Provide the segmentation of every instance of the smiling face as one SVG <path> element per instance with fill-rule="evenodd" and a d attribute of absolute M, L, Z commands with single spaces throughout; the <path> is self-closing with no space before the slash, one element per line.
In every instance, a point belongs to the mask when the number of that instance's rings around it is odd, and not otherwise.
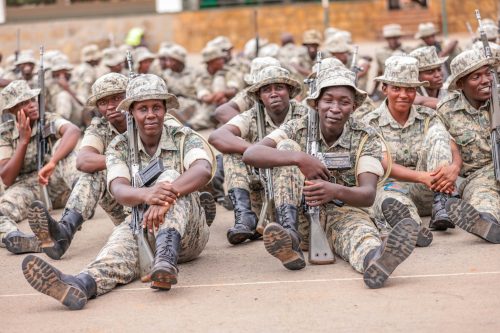
<path fill-rule="evenodd" d="M 164 100 L 155 99 L 153 100 L 149 100 L 134 102 L 131 107 L 131 111 L 135 121 L 136 121 L 138 130 L 142 138 L 143 136 L 150 137 L 158 137 L 162 135 L 163 124 L 166 112 Z"/>
<path fill-rule="evenodd" d="M 353 88 L 345 86 L 336 86 L 323 89 L 316 103 L 316 110 L 318 111 L 320 122 L 320 127 L 322 132 L 326 136 L 333 133 L 338 133 L 339 130 L 342 130 L 350 115 L 356 107 L 355 100 L 355 96 Z"/>
<path fill-rule="evenodd" d="M 406 87 L 396 86 L 388 84 L 384 84 L 382 87 L 382 91 L 387 98 L 388 105 L 389 111 L 393 112 L 405 114 L 410 112 L 410 109 L 413 103 L 416 96 L 416 87 Z"/>
<path fill-rule="evenodd" d="M 491 97 L 491 87 L 493 80 L 492 73 L 489 66 L 486 65 L 473 72 L 466 76 L 460 79 L 457 83 L 457 87 L 461 89 L 468 100 L 479 105 L 483 104 L 487 100 Z"/>
<path fill-rule="evenodd" d="M 265 107 L 268 112 L 275 113 L 280 113 L 284 111 L 288 110 L 289 106 L 290 94 L 289 88 L 287 84 L 279 83 L 272 83 L 264 86 L 260 88 L 259 93 L 260 98 Z"/>

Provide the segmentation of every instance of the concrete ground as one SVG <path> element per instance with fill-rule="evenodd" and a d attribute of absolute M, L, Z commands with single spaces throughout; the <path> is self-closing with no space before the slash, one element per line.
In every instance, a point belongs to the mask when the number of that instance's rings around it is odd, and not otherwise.
<path fill-rule="evenodd" d="M 434 241 L 429 248 L 417 248 L 409 259 L 400 265 L 382 289 L 372 290 L 365 287 L 361 276 L 339 257 L 334 265 L 320 266 L 309 265 L 301 271 L 288 271 L 273 257 L 266 252 L 262 240 L 233 247 L 226 242 L 225 232 L 232 223 L 232 213 L 218 206 L 217 218 L 211 228 L 211 236 L 206 248 L 198 260 L 180 265 L 179 283 L 167 292 L 156 291 L 137 281 L 92 300 L 80 311 L 71 311 L 53 299 L 37 292 L 25 281 L 21 269 L 22 255 L 13 255 L 1 248 L 2 281 L 0 288 L 1 332 L 140 332 L 153 329 L 163 332 L 353 332 L 361 331 L 380 332 L 473 332 L 498 332 L 500 328 L 500 246 L 489 244 L 458 229 L 434 234 Z M 68 274 L 76 274 L 94 258 L 113 228 L 100 207 L 94 220 L 87 222 L 62 260 L 54 262 L 43 254 L 39 255 Z M 29 230 L 25 220 L 20 226 L 24 230 Z M 59 216 L 62 211 L 56 211 L 54 215 Z"/>
<path fill-rule="evenodd" d="M 288 271 L 274 258 L 267 253 L 261 241 L 235 246 L 228 245 L 225 235 L 233 220 L 233 214 L 218 206 L 217 218 L 211 228 L 211 235 L 206 249 L 198 259 L 180 266 L 179 283 L 167 292 L 156 291 L 138 281 L 119 288 L 90 302 L 82 311 L 71 311 L 53 299 L 37 292 L 26 282 L 21 270 L 22 255 L 13 255 L 0 248 L 0 264 L 2 268 L 0 288 L 0 332 L 137 332 L 150 331 L 165 332 L 433 332 L 500 332 L 500 246 L 489 244 L 458 229 L 434 234 L 434 241 L 429 248 L 417 248 L 409 259 L 397 269 L 382 289 L 372 290 L 365 287 L 361 276 L 339 257 L 334 265 L 322 266 L 309 265 L 301 271 Z M 94 219 L 84 224 L 82 231 L 78 232 L 72 246 L 61 261 L 53 261 L 43 254 L 39 254 L 67 274 L 77 274 L 95 257 L 112 230 L 112 225 L 99 207 Z M 380 43 L 361 44 L 360 53 L 371 53 Z M 29 231 L 28 223 L 24 221 L 19 225 L 22 230 Z M 53 213 L 58 217 L 62 214 L 60 210 Z"/>

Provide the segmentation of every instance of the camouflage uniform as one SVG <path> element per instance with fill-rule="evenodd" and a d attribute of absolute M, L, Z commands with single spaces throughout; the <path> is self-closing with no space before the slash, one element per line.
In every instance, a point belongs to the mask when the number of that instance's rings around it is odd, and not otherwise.
<path fill-rule="evenodd" d="M 28 209 L 29 205 L 35 200 L 40 200 L 41 196 L 38 180 L 37 163 L 37 121 L 32 127 L 31 138 L 26 151 L 23 165 L 14 184 L 6 188 L 5 192 L 0 199 L 0 240 L 10 232 L 18 230 L 17 224 L 27 217 Z M 78 176 L 75 166 L 75 154 L 71 153 L 59 162 L 50 178 L 48 186 L 48 190 L 51 201 L 58 199 L 71 188 Z M 0 160 L 10 159 L 13 155 L 19 143 L 19 134 L 15 121 L 10 121 L 0 124 Z M 60 129 L 69 123 L 57 115 L 50 113 L 46 113 L 45 118 L 46 124 L 53 124 L 55 128 L 55 137 L 51 136 L 49 139 L 49 148 L 47 156 L 49 156 L 54 148 L 55 140 L 60 138 Z M 21 87 L 20 82 L 24 83 L 26 81 L 15 81 L 11 84 L 13 89 L 3 89 L 2 96 L 5 105 L 7 104 L 6 100 L 16 98 L 15 93 L 22 93 L 25 87 Z M 10 96 L 6 96 L 8 91 Z M 38 90 L 35 95 L 38 95 Z"/>
<path fill-rule="evenodd" d="M 467 202 L 480 212 L 489 213 L 500 222 L 500 187 L 494 177 L 493 165 L 490 142 L 490 124 L 489 103 L 485 103 L 478 109 L 473 108 L 461 91 L 452 91 L 438 106 L 437 112 L 459 149 L 463 161 L 463 165 L 459 175 L 466 179 L 459 187 L 459 192 L 463 200 Z"/>
<path fill-rule="evenodd" d="M 92 66 L 88 61 L 99 61 L 102 57 L 99 50 L 98 46 L 94 44 L 90 44 L 82 48 L 81 53 L 81 63 L 74 68 L 72 72 L 72 80 L 74 83 L 75 88 L 74 91 L 81 101 L 86 101 L 90 97 L 91 93 L 91 87 L 92 85 L 98 77 L 97 74 L 97 67 Z"/>
<path fill-rule="evenodd" d="M 226 188 L 229 190 L 233 188 L 239 188 L 244 189 L 250 193 L 252 206 L 253 210 L 258 214 L 262 203 L 262 187 L 259 179 L 254 172 L 253 168 L 246 165 L 242 160 L 242 155 L 238 154 L 223 154 L 225 174 Z M 249 110 L 231 119 L 227 124 L 237 127 L 241 133 L 241 138 L 248 142 L 253 143 L 259 141 L 257 130 L 257 106 L 255 105 Z M 307 108 L 291 99 L 289 110 L 283 124 L 293 119 L 300 118 L 307 114 Z M 268 134 L 273 130 L 278 128 L 266 112 L 265 115 L 265 125 L 266 123 L 265 133 Z"/>
<path fill-rule="evenodd" d="M 22 64 L 29 63 L 36 64 L 37 62 L 34 56 L 33 50 L 23 50 L 19 53 L 17 61 L 16 59 L 13 65 L 18 66 Z M 24 80 L 21 71 L 15 71 L 15 67 L 13 69 L 4 73 L 2 77 L 4 79 L 12 81 L 17 80 Z M 34 72 L 32 78 L 27 82 L 30 88 L 35 89 L 33 88 L 38 88 L 38 76 L 36 72 Z"/>
<path fill-rule="evenodd" d="M 364 272 L 364 257 L 372 250 L 379 247 L 382 243 L 377 229 L 366 212 L 359 208 L 346 205 L 338 207 L 331 203 L 321 206 L 321 224 L 325 231 L 331 248 L 345 260 L 349 262 L 353 268 L 359 272 Z M 355 165 L 357 151 L 361 140 L 364 136 L 370 135 L 361 152 L 361 157 L 370 157 L 380 161 L 382 156 L 382 146 L 374 131 L 351 119 L 345 126 L 342 135 L 330 148 L 322 138 L 318 151 L 325 153 L 345 153 L 349 154 L 351 165 L 349 169 L 330 171 L 338 184 L 345 186 L 356 186 L 356 168 L 359 174 L 363 169 L 361 165 Z M 273 168 L 275 203 L 277 207 L 286 203 L 297 207 L 301 207 L 302 192 L 304 177 L 296 165 L 287 167 Z M 277 143 L 277 149 L 293 151 L 306 151 L 308 124 L 308 116 L 288 122 L 266 137 Z M 299 212 L 299 231 L 301 238 L 307 242 L 309 235 L 309 226 L 303 214 Z M 380 164 L 379 173 L 383 172 Z"/>
<path fill-rule="evenodd" d="M 393 50 L 386 45 L 380 49 L 378 49 L 375 56 L 377 63 L 378 72 L 382 74 L 385 70 L 385 61 L 390 57 L 394 55 L 400 55 L 409 53 L 412 50 L 408 47 L 400 46 L 395 50 Z M 398 37 L 402 37 L 401 26 L 397 24 L 390 24 L 383 27 L 383 37 L 385 38 Z"/>
<path fill-rule="evenodd" d="M 83 272 L 89 274 L 96 282 L 98 296 L 110 291 L 118 284 L 126 284 L 136 279 L 139 275 L 138 251 L 137 244 L 129 225 L 129 220 L 116 227 L 106 244 L 94 260 Z M 160 230 L 174 228 L 179 232 L 182 238 L 179 262 L 186 262 L 194 259 L 202 252 L 209 238 L 209 232 L 203 209 L 200 205 L 198 192 L 194 192 L 186 196 L 178 198 L 176 202 L 166 214 L 164 223 L 160 226 Z M 186 128 L 172 127 L 165 124 L 158 149 L 155 155 L 161 158 L 166 169 L 156 182 L 165 181 L 172 182 L 196 160 L 201 159 L 209 160 L 204 148 L 203 143 L 199 137 Z M 107 181 L 108 186 L 115 178 L 123 178 L 130 179 L 128 152 L 128 140 L 126 135 L 118 135 L 111 143 L 106 151 Z M 146 166 L 151 159 L 139 139 L 138 144 L 140 164 Z M 180 160 L 180 149 L 184 149 L 184 162 Z M 180 147 L 180 138 L 185 136 L 184 147 Z"/>

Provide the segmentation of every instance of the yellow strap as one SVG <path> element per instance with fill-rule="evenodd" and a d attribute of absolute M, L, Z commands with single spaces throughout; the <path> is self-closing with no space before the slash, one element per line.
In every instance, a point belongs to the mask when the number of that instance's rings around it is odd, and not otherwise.
<path fill-rule="evenodd" d="M 209 182 L 212 180 L 216 172 L 217 165 L 215 152 L 214 151 L 212 147 L 205 138 L 198 133 L 194 131 L 191 131 L 191 133 L 197 135 L 204 143 L 207 146 L 212 158 L 212 162 L 211 177 Z M 186 133 L 182 132 L 182 135 L 180 143 L 180 156 L 181 172 L 182 175 L 184 167 L 183 161 L 184 163 L 184 147 L 185 139 L 187 135 Z"/>
<path fill-rule="evenodd" d="M 426 118 L 424 122 L 424 136 L 426 135 L 430 125 L 431 118 L 430 116 Z"/>
<path fill-rule="evenodd" d="M 388 157 L 387 165 L 387 169 L 383 177 L 378 181 L 377 186 L 378 187 L 382 186 L 389 176 L 392 170 L 392 165 L 393 163 L 391 155 L 389 146 L 383 136 L 378 133 L 376 133 L 378 137 L 379 137 L 386 148 L 386 153 Z M 356 186 L 359 186 L 357 174 L 358 167 L 358 163 L 361 156 L 362 150 L 367 141 L 369 137 L 369 134 L 366 134 L 360 141 L 360 143 L 358 149 L 356 153 L 355 168 L 356 182 Z"/>

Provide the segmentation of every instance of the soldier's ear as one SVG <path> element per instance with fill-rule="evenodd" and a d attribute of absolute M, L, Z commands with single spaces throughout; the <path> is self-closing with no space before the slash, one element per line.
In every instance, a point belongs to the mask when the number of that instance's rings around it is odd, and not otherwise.
<path fill-rule="evenodd" d="M 387 93 L 387 87 L 388 87 L 386 83 L 382 83 L 381 89 L 385 96 Z"/>
<path fill-rule="evenodd" d="M 464 79 L 466 78 L 460 78 L 456 83 L 456 85 L 458 89 L 462 89 L 464 85 Z"/>

